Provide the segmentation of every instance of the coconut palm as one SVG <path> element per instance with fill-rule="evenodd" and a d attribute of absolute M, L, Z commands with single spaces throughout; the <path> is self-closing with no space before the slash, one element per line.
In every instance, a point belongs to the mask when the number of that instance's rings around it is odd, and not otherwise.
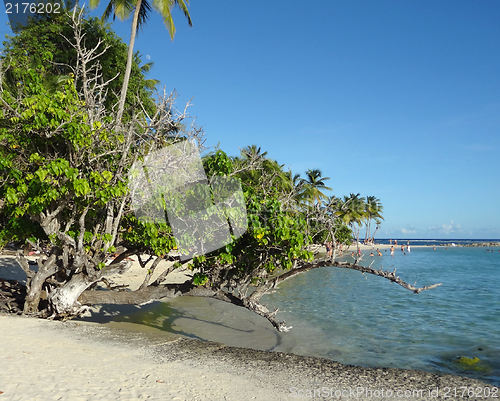
<path fill-rule="evenodd" d="M 367 227 L 366 236 L 365 240 L 370 236 L 371 228 L 371 220 L 374 219 L 377 225 L 374 233 L 372 237 L 372 240 L 381 223 L 381 220 L 385 220 L 383 219 L 382 214 L 383 207 L 379 199 L 374 196 L 367 196 L 366 200 L 365 211 L 367 216 L 367 220 L 366 229 Z"/>
<path fill-rule="evenodd" d="M 345 196 L 343 200 L 338 203 L 339 207 L 338 211 L 336 213 L 342 220 L 345 224 L 349 226 L 356 235 L 356 243 L 359 248 L 359 233 L 361 224 L 366 220 L 366 216 L 365 205 L 366 201 L 364 197 L 360 197 L 360 193 L 356 194 L 351 193 L 349 197 Z"/>
<path fill-rule="evenodd" d="M 150 89 L 154 89 L 157 84 L 161 82 L 160 81 L 155 79 L 148 79 L 144 81 L 147 88 L 148 87 Z M 149 72 L 154 63 L 152 62 L 148 62 L 150 63 L 146 63 L 140 67 L 140 69 L 143 73 L 147 74 L 145 73 Z"/>
<path fill-rule="evenodd" d="M 301 178 L 300 174 L 293 174 L 291 170 L 283 173 L 283 178 L 284 182 L 283 186 L 288 193 L 293 193 L 293 197 L 296 202 L 298 207 L 303 206 L 308 196 L 306 191 L 305 180 Z"/>
<path fill-rule="evenodd" d="M 342 220 L 346 225 L 360 224 L 364 220 L 365 212 L 365 197 L 360 197 L 360 193 L 356 194 L 351 193 L 349 196 L 344 196 L 344 198 L 340 204 L 337 214 Z"/>
<path fill-rule="evenodd" d="M 263 152 L 261 148 L 256 145 L 251 145 L 241 149 L 240 156 L 232 158 L 236 170 L 243 170 L 239 174 L 239 178 L 258 187 L 263 180 L 269 181 L 273 183 L 273 187 L 285 194 L 289 194 L 293 188 L 290 179 L 290 173 L 283 170 L 284 165 L 280 164 L 276 161 L 267 157 L 267 151 Z"/>
<path fill-rule="evenodd" d="M 260 160 L 264 159 L 267 155 L 267 150 L 266 152 L 262 152 L 261 147 L 258 147 L 258 146 L 254 144 L 252 145 L 247 146 L 241 150 L 241 159 L 248 160 Z"/>
<path fill-rule="evenodd" d="M 172 11 L 175 6 L 178 6 L 188 20 L 189 26 L 193 26 L 188 9 L 189 0 L 153 0 L 152 6 L 147 0 L 110 0 L 101 19 L 107 19 L 113 14 L 113 18 L 118 17 L 121 21 L 128 17 L 134 9 L 131 30 L 131 34 L 128 49 L 127 61 L 120 98 L 116 121 L 120 122 L 124 111 L 125 103 L 132 66 L 133 56 L 133 50 L 138 29 L 146 22 L 153 7 L 161 15 L 168 30 L 172 41 L 175 34 L 175 27 L 172 16 Z M 90 0 L 90 6 L 95 9 L 99 4 L 101 0 Z"/>
<path fill-rule="evenodd" d="M 261 148 L 254 144 L 241 149 L 240 156 L 233 157 L 233 162 L 237 169 L 243 169 L 244 171 L 240 174 L 240 178 L 244 180 L 252 183 L 256 185 L 259 181 L 262 175 L 262 171 L 255 166 L 262 166 L 266 159 L 267 152 L 262 152 Z M 247 169 L 249 165 L 252 165 L 252 168 Z"/>
<path fill-rule="evenodd" d="M 320 190 L 332 190 L 332 188 L 326 186 L 325 181 L 331 179 L 328 177 L 322 177 L 322 172 L 318 169 L 310 169 L 306 171 L 306 178 L 304 181 L 307 195 L 310 203 L 315 203 L 321 205 L 322 201 L 329 198 Z"/>

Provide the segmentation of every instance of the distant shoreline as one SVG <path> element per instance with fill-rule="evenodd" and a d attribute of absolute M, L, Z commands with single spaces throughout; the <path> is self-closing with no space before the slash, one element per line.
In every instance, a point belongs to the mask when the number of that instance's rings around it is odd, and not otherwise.
<path fill-rule="evenodd" d="M 456 247 L 500 247 L 500 242 L 493 241 L 489 242 L 485 242 L 481 241 L 477 242 L 463 243 L 456 242 L 444 243 L 437 242 L 432 244 L 413 244 L 411 239 L 410 241 L 410 249 L 420 248 L 437 247 L 449 247 L 447 248 Z M 382 250 L 390 249 L 392 245 L 396 250 L 400 250 L 402 245 L 407 249 L 407 240 L 398 241 L 397 245 L 393 243 L 391 244 L 379 243 L 375 242 L 373 246 L 371 245 L 359 244 L 360 251 L 376 251 L 376 249 L 384 249 Z M 343 251 L 344 255 L 357 250 L 357 244 L 353 243 L 348 247 L 344 246 Z M 321 254 L 326 254 L 326 246 L 317 244 L 315 250 Z"/>

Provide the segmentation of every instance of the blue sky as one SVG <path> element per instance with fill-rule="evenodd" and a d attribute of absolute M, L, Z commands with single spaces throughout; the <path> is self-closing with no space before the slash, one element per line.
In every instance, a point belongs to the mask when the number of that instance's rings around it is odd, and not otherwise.
<path fill-rule="evenodd" d="M 500 135 L 500 2 L 496 0 L 467 1 L 459 0 L 388 0 L 248 1 L 227 0 L 213 1 L 191 0 L 190 10 L 194 26 L 190 28 L 180 11 L 174 14 L 177 32 L 173 43 L 159 16 L 154 14 L 139 35 L 135 48 L 142 54 L 144 62 L 154 61 L 149 77 L 159 79 L 168 90 L 177 90 L 179 108 L 192 99 L 190 112 L 205 129 L 207 144 L 219 146 L 229 154 L 236 155 L 245 146 L 255 144 L 295 173 L 317 168 L 331 179 L 326 183 L 334 189 L 328 194 L 342 196 L 351 193 L 377 196 L 383 204 L 385 220 L 377 234 L 378 238 L 500 238 L 500 183 L 499 174 Z M 112 26 L 128 42 L 131 21 L 117 21 Z M 6 14 L 2 14 L 0 34 L 9 33 Z M 90 14 L 101 16 L 106 1 Z"/>

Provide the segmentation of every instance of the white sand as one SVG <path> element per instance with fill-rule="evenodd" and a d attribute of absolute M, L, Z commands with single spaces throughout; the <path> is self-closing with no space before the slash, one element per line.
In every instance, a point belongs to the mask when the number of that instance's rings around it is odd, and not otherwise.
<path fill-rule="evenodd" d="M 175 361 L 158 364 L 142 355 L 140 346 L 132 347 L 119 342 L 114 343 L 97 341 L 85 332 L 85 327 L 75 331 L 60 330 L 70 325 L 78 327 L 75 322 L 66 323 L 45 321 L 14 316 L 0 316 L 0 359 L 0 389 L 3 393 L 0 400 L 116 400 L 154 399 L 159 400 L 211 400 L 238 399 L 257 399 L 266 400 L 270 389 L 263 383 L 255 383 L 246 378 L 232 374 L 207 370 L 203 366 L 195 367 L 191 364 Z M 271 399 L 280 399 L 278 394 Z"/>
<path fill-rule="evenodd" d="M 5 315 L 0 317 L 0 382 L 1 400 L 127 400 L 146 399 L 169 400 L 195 400 L 268 399 L 270 389 L 263 384 L 238 375 L 223 372 L 207 371 L 203 365 L 196 366 L 178 361 L 158 364 L 145 356 L 140 344 L 131 347 L 120 342 L 98 341 L 103 333 L 91 331 L 96 324 L 70 321 L 66 323 Z M 125 274 L 109 277 L 113 285 L 128 284 L 133 291 L 142 283 L 144 272 L 137 261 Z M 0 256 L 0 278 L 14 279 L 25 282 L 26 276 L 18 266 L 13 256 Z M 184 269 L 179 269 L 172 274 L 167 282 L 184 282 L 189 272 Z M 161 262 L 153 276 L 152 281 L 167 267 L 167 263 Z M 280 392 L 271 399 L 279 399 L 284 394 Z M 37 257 L 28 257 L 33 261 Z"/>

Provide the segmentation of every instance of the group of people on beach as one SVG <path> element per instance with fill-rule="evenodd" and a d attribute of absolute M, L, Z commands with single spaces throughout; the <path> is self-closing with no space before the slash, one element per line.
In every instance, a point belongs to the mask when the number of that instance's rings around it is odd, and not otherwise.
<path fill-rule="evenodd" d="M 369 237 L 363 241 L 364 245 L 372 245 L 370 246 L 374 247 L 375 243 L 373 238 Z"/>
<path fill-rule="evenodd" d="M 409 252 L 411 251 L 410 242 L 411 241 L 407 241 L 406 248 L 408 253 Z M 390 249 L 391 253 L 391 256 L 394 256 L 395 252 L 394 244 L 393 246 L 392 244 Z M 403 243 L 401 246 L 401 251 L 406 255 L 405 249 L 405 245 Z M 397 247 L 397 240 L 395 240 L 395 244 Z"/>
<path fill-rule="evenodd" d="M 404 244 L 401 245 L 401 251 L 402 251 L 404 255 L 406 255 L 405 248 L 408 253 L 412 252 L 411 251 L 410 241 L 408 240 L 406 245 Z M 389 242 L 391 246 L 390 249 L 391 256 L 395 256 L 395 246 L 397 246 L 397 240 L 394 240 L 394 246 L 391 238 Z M 378 257 L 382 256 L 382 254 L 378 247 L 376 250 L 377 254 Z M 375 256 L 373 252 L 371 252 L 369 257 L 373 257 Z M 351 255 L 354 259 L 355 257 L 355 253 L 353 252 L 352 251 Z M 361 256 L 361 252 L 358 248 L 358 256 Z M 373 247 L 374 249 L 374 244 Z"/>
<path fill-rule="evenodd" d="M 411 250 L 410 241 L 408 240 L 406 244 L 407 245 L 403 244 L 401 246 L 401 250 L 406 256 L 405 250 L 405 246 L 407 250 L 407 252 L 411 252 Z M 395 239 L 394 241 L 394 246 L 391 246 L 391 255 L 394 255 L 394 247 L 397 246 L 397 240 Z M 391 239 L 388 241 L 391 243 Z"/>
<path fill-rule="evenodd" d="M 343 245 L 339 243 L 336 244 L 336 248 L 331 240 L 324 243 L 326 250 L 326 257 L 332 257 L 335 248 L 339 251 L 339 256 L 343 256 Z M 363 245 L 371 245 L 374 251 L 370 253 L 369 257 L 375 257 L 375 251 L 377 256 L 380 257 L 383 255 L 378 246 L 375 250 L 375 244 L 374 239 L 368 238 L 363 241 Z M 400 248 L 404 255 L 411 252 L 410 240 L 409 240 L 404 244 L 400 245 Z M 396 240 L 389 239 L 391 257 L 395 255 L 395 250 L 398 245 L 398 241 Z M 361 249 L 357 248 L 359 250 L 351 252 L 351 258 L 358 259 L 362 256 Z M 387 249 L 384 251 L 387 252 Z"/>
<path fill-rule="evenodd" d="M 327 241 L 325 244 L 326 252 L 326 256 L 328 257 L 332 257 L 334 249 L 332 241 Z M 339 256 L 343 256 L 343 244 L 342 244 L 339 242 L 337 242 L 336 245 L 337 249 L 339 249 Z"/>

